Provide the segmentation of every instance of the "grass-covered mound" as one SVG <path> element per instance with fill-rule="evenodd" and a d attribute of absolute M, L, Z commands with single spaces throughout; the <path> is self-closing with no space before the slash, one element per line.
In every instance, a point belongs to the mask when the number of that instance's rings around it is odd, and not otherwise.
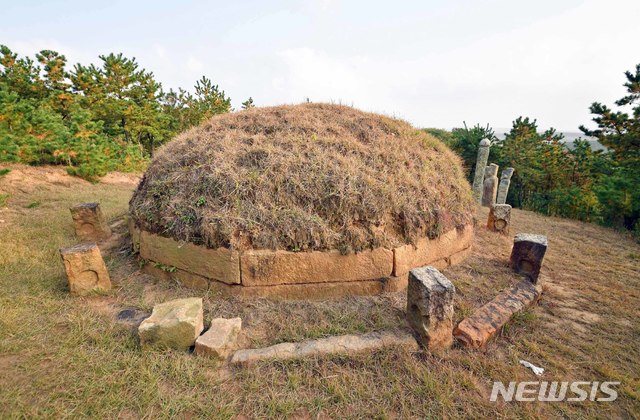
<path fill-rule="evenodd" d="M 338 249 L 344 253 L 382 246 L 391 247 L 413 242 L 420 237 L 434 237 L 447 230 L 471 222 L 473 204 L 469 185 L 464 177 L 459 158 L 438 140 L 402 121 L 344 106 L 324 104 L 304 104 L 253 109 L 214 117 L 200 126 L 183 133 L 157 152 L 130 203 L 131 216 L 143 230 L 215 248 L 220 246 L 243 250 L 267 248 L 300 251 Z"/>

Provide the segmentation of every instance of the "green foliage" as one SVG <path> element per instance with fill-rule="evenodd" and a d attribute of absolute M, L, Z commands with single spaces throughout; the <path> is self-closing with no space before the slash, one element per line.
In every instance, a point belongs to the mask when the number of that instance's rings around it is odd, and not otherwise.
<path fill-rule="evenodd" d="M 464 128 L 455 128 L 449 133 L 444 130 L 432 129 L 427 129 L 426 131 L 442 140 L 462 157 L 465 171 L 468 181 L 473 182 L 473 172 L 475 168 L 479 144 L 482 139 L 487 139 L 492 142 L 496 141 L 495 133 L 489 126 L 483 127 L 478 124 L 469 129 L 464 121 Z"/>
<path fill-rule="evenodd" d="M 11 169 L 7 168 L 3 168 L 1 169 L 0 170 L 0 177 L 5 175 L 11 172 Z"/>
<path fill-rule="evenodd" d="M 143 169 L 148 158 L 156 148 L 180 132 L 213 115 L 231 111 L 230 98 L 207 78 L 203 77 L 195 84 L 195 96 L 181 89 L 178 94 L 172 91 L 164 94 L 160 83 L 156 81 L 153 74 L 140 67 L 136 60 L 127 58 L 120 54 L 100 55 L 100 66 L 76 64 L 71 72 L 66 71 L 66 57 L 54 51 L 44 50 L 36 55 L 36 61 L 29 58 L 20 58 L 6 46 L 0 46 L 0 162 L 20 162 L 28 164 L 52 164 L 65 165 L 70 174 L 92 180 L 113 170 L 136 171 Z"/>
<path fill-rule="evenodd" d="M 249 109 L 255 107 L 252 97 L 249 97 L 246 101 L 242 102 L 242 109 L 244 110 Z"/>
<path fill-rule="evenodd" d="M 4 193 L 0 193 L 0 207 L 2 207 L 6 206 L 7 203 L 10 196 L 9 194 Z"/>

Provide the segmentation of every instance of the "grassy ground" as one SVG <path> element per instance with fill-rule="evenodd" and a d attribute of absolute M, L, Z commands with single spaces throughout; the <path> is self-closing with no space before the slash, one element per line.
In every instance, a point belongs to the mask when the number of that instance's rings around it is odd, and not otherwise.
<path fill-rule="evenodd" d="M 294 417 L 303 418 L 382 417 L 525 417 L 636 417 L 640 416 L 640 247 L 626 235 L 599 227 L 515 210 L 512 232 L 543 233 L 550 238 L 543 272 L 547 288 L 539 305 L 514 319 L 484 353 L 456 348 L 438 357 L 390 349 L 360 356 L 266 363 L 247 369 L 224 367 L 205 359 L 181 352 L 141 353 L 133 328 L 115 320 L 122 309 L 151 310 L 153 304 L 171 298 L 199 294 L 170 284 L 158 283 L 140 272 L 124 246 L 106 258 L 115 288 L 105 296 L 69 298 L 57 248 L 75 243 L 68 206 L 81 201 L 100 201 L 107 217 L 113 221 L 124 215 L 133 186 L 129 178 L 112 176 L 107 183 L 91 184 L 64 176 L 57 170 L 16 168 L 0 178 L 0 195 L 6 195 L 4 207 L 0 209 L 0 417 L 225 417 Z M 205 294 L 206 316 L 242 316 L 244 326 L 241 341 L 246 346 L 261 346 L 289 340 L 382 329 L 406 328 L 403 312 L 404 293 L 324 302 L 283 302 L 225 299 Z M 461 318 L 516 280 L 507 266 L 511 240 L 488 232 L 479 224 L 473 256 L 445 273 L 457 286 L 456 317 Z M 620 381 L 618 401 L 610 403 L 584 402 L 540 403 L 490 403 L 492 381 L 540 380 L 517 362 L 522 358 L 547 369 L 542 380 Z M 478 216 L 484 222 L 486 211 Z"/>

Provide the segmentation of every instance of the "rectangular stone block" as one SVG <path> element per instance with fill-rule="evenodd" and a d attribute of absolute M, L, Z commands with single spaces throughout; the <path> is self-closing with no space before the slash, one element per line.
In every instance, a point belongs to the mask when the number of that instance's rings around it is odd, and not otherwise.
<path fill-rule="evenodd" d="M 140 238 L 140 256 L 145 259 L 177 268 L 215 280 L 230 284 L 240 284 L 239 253 L 225 248 L 211 249 L 189 243 L 180 243 L 172 239 L 142 231 Z"/>
<path fill-rule="evenodd" d="M 394 254 L 394 265 L 393 276 L 399 276 L 408 272 L 413 268 L 429 265 L 434 265 L 437 261 L 446 259 L 452 255 L 469 247 L 473 240 L 474 235 L 473 226 L 468 225 L 461 229 L 453 229 L 445 233 L 434 239 L 423 238 L 418 240 L 415 246 L 410 244 L 398 247 L 393 250 Z"/>
<path fill-rule="evenodd" d="M 529 278 L 533 283 L 537 282 L 544 257 L 548 244 L 546 236 L 533 234 L 522 233 L 515 235 L 514 242 L 510 259 L 511 267 L 518 273 L 523 274 Z"/>
<path fill-rule="evenodd" d="M 84 296 L 96 291 L 107 291 L 111 289 L 111 281 L 103 259 L 98 246 L 94 243 L 86 243 L 60 249 L 60 253 L 63 261 L 71 295 L 80 296 Z"/>
<path fill-rule="evenodd" d="M 511 213 L 512 207 L 507 204 L 494 204 L 490 209 L 487 224 L 487 228 L 492 231 L 500 233 L 504 235 L 508 235 L 510 228 L 510 223 Z"/>
<path fill-rule="evenodd" d="M 500 294 L 490 302 L 478 309 L 469 317 L 459 323 L 454 332 L 455 338 L 465 346 L 473 348 L 484 348 L 489 340 L 509 321 L 514 314 L 527 308 L 537 301 L 542 293 L 542 289 L 540 285 L 535 285 L 527 280 L 522 280 L 510 289 Z"/>
<path fill-rule="evenodd" d="M 393 253 L 390 249 L 378 248 L 377 249 L 360 252 L 356 254 L 341 255 L 338 251 L 320 252 L 296 252 L 261 250 L 243 252 L 241 256 L 241 265 L 242 285 L 247 286 L 259 286 L 285 284 L 331 282 L 339 281 L 344 282 L 376 279 L 389 277 L 393 269 Z"/>
<path fill-rule="evenodd" d="M 453 344 L 453 302 L 455 294 L 455 286 L 433 266 L 412 269 L 409 273 L 409 282 L 407 290 L 407 307 L 406 311 L 408 323 L 417 334 L 419 342 L 427 349 L 431 351 L 436 351 L 448 348 Z"/>
<path fill-rule="evenodd" d="M 73 206 L 70 209 L 74 225 L 76 235 L 80 241 L 93 242 L 97 243 L 103 241 L 111 236 L 111 230 L 106 221 L 101 211 L 99 203 L 84 203 Z"/>

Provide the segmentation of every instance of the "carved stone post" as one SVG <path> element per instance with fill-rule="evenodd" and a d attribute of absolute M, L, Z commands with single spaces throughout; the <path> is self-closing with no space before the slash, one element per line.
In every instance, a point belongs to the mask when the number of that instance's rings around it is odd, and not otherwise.
<path fill-rule="evenodd" d="M 111 231 L 102 214 L 99 203 L 81 203 L 70 208 L 77 237 L 82 241 L 91 242 L 99 242 L 111 237 Z"/>
<path fill-rule="evenodd" d="M 479 205 L 482 199 L 483 191 L 484 173 L 487 163 L 489 155 L 490 147 L 491 142 L 487 139 L 482 139 L 479 145 L 476 166 L 474 176 L 473 187 L 473 191 L 474 197 L 477 201 Z"/>
<path fill-rule="evenodd" d="M 497 204 L 492 206 L 489 213 L 487 225 L 487 228 L 492 231 L 507 235 L 509 231 L 511 212 L 511 206 L 507 204 Z"/>
<path fill-rule="evenodd" d="M 509 167 L 502 171 L 497 194 L 496 204 L 505 204 L 510 184 L 510 180 L 514 172 L 514 168 Z"/>
<path fill-rule="evenodd" d="M 435 268 L 431 266 L 412 269 L 409 274 L 407 293 L 407 319 L 409 324 L 419 337 L 419 341 L 427 350 L 436 351 L 451 347 L 453 340 L 453 301 L 455 293 L 455 286 Z"/>
<path fill-rule="evenodd" d="M 111 289 L 111 283 L 109 275 L 99 249 L 97 245 L 92 243 L 85 243 L 66 248 L 59 249 L 64 264 L 69 286 L 70 292 L 73 295 L 81 296 L 89 294 L 94 291 L 107 291 Z"/>
<path fill-rule="evenodd" d="M 493 163 L 486 167 L 485 172 L 485 176 L 483 188 L 482 202 L 482 206 L 486 207 L 490 207 L 495 204 L 499 181 L 497 177 L 498 170 L 499 166 Z"/>

